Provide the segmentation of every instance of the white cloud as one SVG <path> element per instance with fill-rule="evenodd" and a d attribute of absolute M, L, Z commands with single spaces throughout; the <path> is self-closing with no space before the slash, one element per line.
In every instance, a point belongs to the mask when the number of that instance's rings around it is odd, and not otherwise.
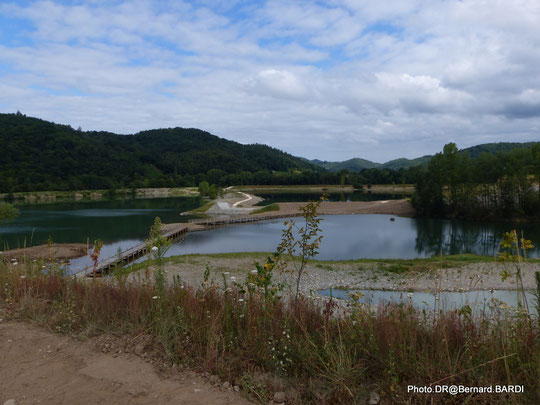
<path fill-rule="evenodd" d="M 89 129 L 107 130 L 128 133 L 150 128 L 174 126 L 198 127 L 239 142 L 263 142 L 302 156 L 330 160 L 360 157 L 381 161 L 403 156 L 410 157 L 436 152 L 452 139 L 462 148 L 481 142 L 537 139 L 540 122 L 540 20 L 540 5 L 537 1 L 513 0 L 487 2 L 480 0 L 460 2 L 436 0 L 428 2 L 399 0 L 375 2 L 345 0 L 309 1 L 228 2 L 217 0 L 153 2 L 149 0 L 73 2 L 38 1 L 22 6 L 14 2 L 0 5 L 2 15 L 29 22 L 18 29 L 0 28 L 0 38 L 11 38 L 0 43 L 0 105 L 3 111 L 16 111 Z"/>

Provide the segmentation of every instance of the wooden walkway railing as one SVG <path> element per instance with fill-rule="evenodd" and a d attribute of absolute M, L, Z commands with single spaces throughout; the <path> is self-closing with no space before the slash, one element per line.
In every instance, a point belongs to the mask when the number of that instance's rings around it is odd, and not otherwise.
<path fill-rule="evenodd" d="M 202 219 L 191 220 L 187 223 L 178 224 L 175 228 L 164 233 L 164 236 L 171 241 L 179 238 L 188 233 L 192 225 L 200 226 L 204 228 L 209 228 L 223 226 L 231 224 L 236 224 L 253 222 L 273 219 L 299 216 L 299 213 L 291 214 L 278 214 L 263 216 L 247 216 L 228 218 Z M 74 276 L 96 277 L 100 277 L 106 274 L 113 269 L 132 262 L 148 254 L 147 247 L 143 242 L 124 251 L 120 254 L 118 254 L 98 262 L 97 266 L 91 265 L 75 273 Z"/>

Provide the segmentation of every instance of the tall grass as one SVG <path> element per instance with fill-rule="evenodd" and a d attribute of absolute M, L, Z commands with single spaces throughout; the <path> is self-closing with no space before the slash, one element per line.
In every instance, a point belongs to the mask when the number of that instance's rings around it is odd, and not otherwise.
<path fill-rule="evenodd" d="M 301 296 L 293 303 L 255 288 L 246 289 L 224 275 L 226 286 L 206 285 L 198 289 L 176 282 L 158 287 L 148 281 L 87 280 L 65 277 L 54 271 L 43 273 L 42 262 L 14 265 L 0 263 L 0 304 L 11 317 L 30 320 L 58 332 L 83 336 L 110 333 L 152 335 L 172 361 L 214 373 L 239 386 L 258 402 L 267 402 L 275 390 L 288 389 L 290 403 L 331 404 L 362 403 L 374 389 L 386 403 L 505 403 L 540 403 L 538 392 L 538 322 L 531 322 L 528 315 L 501 312 L 488 316 L 461 311 L 425 314 L 407 305 L 388 304 L 373 310 L 352 301 L 348 308 L 333 302 Z M 526 386 L 524 394 L 488 394 L 434 395 L 407 393 L 407 385 L 427 385 L 437 382 L 450 385 L 481 386 L 517 384 Z M 269 373 L 273 378 L 261 378 Z"/>

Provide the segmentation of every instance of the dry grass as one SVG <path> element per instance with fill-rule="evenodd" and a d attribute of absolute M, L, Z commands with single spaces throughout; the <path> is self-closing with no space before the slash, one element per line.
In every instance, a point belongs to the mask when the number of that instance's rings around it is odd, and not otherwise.
<path fill-rule="evenodd" d="M 264 298 L 264 294 L 237 284 L 225 290 L 213 284 L 196 289 L 178 282 L 160 287 L 147 282 L 127 283 L 123 280 L 80 280 L 62 276 L 57 272 L 42 273 L 42 263 L 21 263 L 15 266 L 0 263 L 0 298 L 4 309 L 13 317 L 31 320 L 58 332 L 81 336 L 109 333 L 136 335 L 143 333 L 152 335 L 161 344 L 171 360 L 214 373 L 238 385 L 256 401 L 267 403 L 275 389 L 287 390 L 292 403 L 333 404 L 363 403 L 370 391 L 376 390 L 387 403 L 432 403 L 429 395 L 407 394 L 407 384 L 425 385 L 442 380 L 447 384 L 474 386 L 517 384 L 525 386 L 525 394 L 440 395 L 434 398 L 438 403 L 539 403 L 538 324 L 525 315 L 496 314 L 492 320 L 483 315 L 458 311 L 436 314 L 425 314 L 405 305 L 387 305 L 374 310 L 357 305 L 344 309 L 332 301 L 321 301 L 302 297 L 295 303 L 279 298 Z"/>

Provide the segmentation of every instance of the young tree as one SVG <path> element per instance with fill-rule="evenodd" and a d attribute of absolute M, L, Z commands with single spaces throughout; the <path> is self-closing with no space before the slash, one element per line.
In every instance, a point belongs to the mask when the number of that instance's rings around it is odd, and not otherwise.
<path fill-rule="evenodd" d="M 19 215 L 19 211 L 12 205 L 8 203 L 0 202 L 0 225 L 14 219 Z"/>
<path fill-rule="evenodd" d="M 282 231 L 282 240 L 277 250 L 278 255 L 284 254 L 288 254 L 295 269 L 296 277 L 296 284 L 295 301 L 298 297 L 301 278 L 308 260 L 312 258 L 318 254 L 321 241 L 323 236 L 320 233 L 320 228 L 319 224 L 321 220 L 318 216 L 317 211 L 321 203 L 328 198 L 324 194 L 319 201 L 310 201 L 306 206 L 301 208 L 302 216 L 305 221 L 304 226 L 299 227 L 294 220 L 285 221 L 286 228 Z M 299 260 L 295 258 L 295 255 L 299 256 Z"/>

